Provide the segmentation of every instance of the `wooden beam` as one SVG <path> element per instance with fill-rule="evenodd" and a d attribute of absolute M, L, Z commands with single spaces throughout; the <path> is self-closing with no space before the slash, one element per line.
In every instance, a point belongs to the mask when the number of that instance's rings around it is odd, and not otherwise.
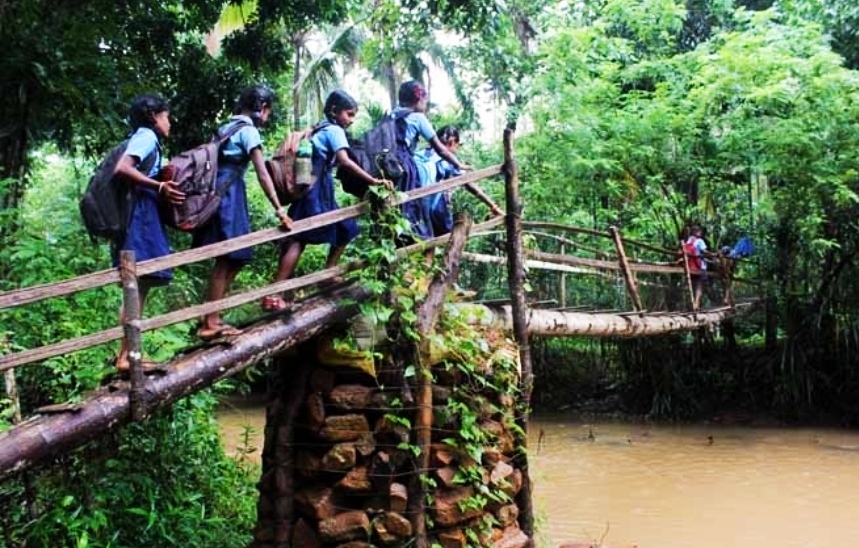
<path fill-rule="evenodd" d="M 416 483 L 414 491 L 418 493 L 417 510 L 412 521 L 417 548 L 427 548 L 429 544 L 426 529 L 426 522 L 428 486 L 424 479 L 430 472 L 430 450 L 432 442 L 433 409 L 431 364 L 429 360 L 431 336 L 435 328 L 444 306 L 447 291 L 458 278 L 461 254 L 466 244 L 472 224 L 471 219 L 459 218 L 453 227 L 445 254 L 444 268 L 434 276 L 428 289 L 426 297 L 419 310 L 416 328 L 421 339 L 416 350 L 418 371 L 415 403 L 417 410 L 415 421 L 415 443 L 419 450 L 417 461 L 418 473 L 414 480 Z"/>
<path fill-rule="evenodd" d="M 705 326 L 719 323 L 729 318 L 748 313 L 756 305 L 758 301 L 747 301 L 731 307 L 723 307 L 695 312 L 657 313 L 644 313 L 626 316 L 622 313 L 602 313 L 549 310 L 529 310 L 527 328 L 529 335 L 564 337 L 572 336 L 633 338 L 693 330 Z M 510 306 L 494 308 L 473 304 L 459 303 L 460 314 L 466 314 L 465 319 L 468 323 L 484 325 L 508 331 L 513 329 L 513 314 Z M 469 312 L 467 307 L 477 307 Z"/>
<path fill-rule="evenodd" d="M 514 337 L 519 347 L 519 356 L 521 368 L 520 388 L 521 392 L 521 403 L 526 410 L 530 408 L 530 401 L 534 380 L 529 338 L 526 318 L 530 312 L 525 297 L 525 255 L 522 240 L 523 216 L 523 203 L 520 195 L 518 166 L 515 159 L 513 143 L 514 131 L 512 127 L 507 127 L 504 132 L 504 164 L 507 218 L 506 227 L 507 231 L 508 283 L 511 298 L 512 328 Z M 522 488 L 515 498 L 519 511 L 519 525 L 523 532 L 531 539 L 528 546 L 532 546 L 535 531 L 531 481 L 527 451 L 523 451 L 515 458 L 523 477 Z M 515 421 L 523 434 L 516 437 L 517 441 L 523 449 L 527 449 L 529 416 L 527 410 Z"/>
<path fill-rule="evenodd" d="M 626 286 L 633 303 L 635 310 L 640 311 L 644 309 L 636 285 L 634 277 L 630 269 L 621 237 L 616 227 L 612 226 L 609 230 L 615 245 L 618 256 L 618 263 L 622 272 Z"/>
<path fill-rule="evenodd" d="M 198 248 L 178 252 L 159 258 L 140 262 L 137 266 L 138 276 L 143 276 L 162 270 L 178 267 L 223 255 L 230 252 L 299 234 L 364 214 L 369 212 L 369 205 L 366 201 L 355 205 L 342 208 L 295 222 L 292 230 L 288 232 L 278 227 L 265 229 L 222 242 Z M 71 294 L 80 291 L 120 282 L 119 269 L 110 269 L 58 282 L 54 282 L 8 292 L 0 292 L 0 309 L 15 307 L 45 299 Z M 391 206 L 395 206 L 501 174 L 501 165 L 494 165 L 431 185 L 405 193 L 397 194 Z"/>
<path fill-rule="evenodd" d="M 231 338 L 228 345 L 215 343 L 179 357 L 167 365 L 165 375 L 150 378 L 146 385 L 148 413 L 171 404 L 183 397 L 207 387 L 222 379 L 235 374 L 266 358 L 277 354 L 301 342 L 311 339 L 331 325 L 345 321 L 357 313 L 357 303 L 369 296 L 368 291 L 354 284 L 334 291 L 328 296 L 308 299 L 292 312 L 288 323 L 278 319 L 247 328 L 242 334 Z M 128 383 L 119 383 L 104 388 L 86 398 L 77 412 L 36 416 L 0 434 L 0 480 L 27 469 L 50 458 L 67 452 L 118 427 L 130 420 Z"/>

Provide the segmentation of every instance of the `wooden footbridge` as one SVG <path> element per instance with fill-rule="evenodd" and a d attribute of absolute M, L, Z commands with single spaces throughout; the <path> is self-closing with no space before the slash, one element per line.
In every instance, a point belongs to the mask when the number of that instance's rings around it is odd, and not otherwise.
<path fill-rule="evenodd" d="M 349 276 L 367 265 L 352 263 L 261 287 L 214 302 L 209 302 L 142 319 L 137 308 L 137 280 L 140 276 L 205 260 L 236 250 L 287 238 L 289 234 L 276 227 L 217 244 L 135 264 L 133 256 L 123 254 L 121 267 L 55 283 L 0 293 L 0 311 L 118 283 L 122 284 L 125 325 L 64 341 L 0 356 L 7 396 L 15 404 L 15 426 L 0 434 L 0 481 L 69 451 L 129 421 L 143 420 L 153 411 L 319 335 L 333 325 L 344 323 L 359 314 L 357 304 L 369 296 L 369 290 Z M 527 223 L 521 217 L 522 207 L 518 186 L 518 174 L 512 151 L 512 136 L 505 134 L 505 162 L 396 197 L 389 207 L 466 186 L 485 202 L 492 204 L 475 183 L 503 174 L 506 184 L 506 213 L 472 226 L 467 238 L 496 237 L 503 242 L 505 254 L 474 253 L 451 243 L 457 233 L 398 250 L 401 256 L 435 246 L 449 245 L 446 274 L 458 269 L 458 261 L 472 261 L 488 268 L 497 265 L 505 267 L 510 299 L 461 305 L 475 308 L 474 321 L 491 324 L 512 332 L 520 348 L 523 386 L 532 385 L 528 336 L 636 337 L 691 330 L 717 323 L 748 309 L 751 302 L 734 302 L 730 269 L 724 269 L 724 306 L 702 310 L 691 310 L 689 296 L 689 270 L 685 260 L 678 258 L 678 250 L 627 240 L 613 227 L 604 232 L 545 223 Z M 15 370 L 54 357 L 115 341 L 124 338 L 131 351 L 131 370 L 128 380 L 116 380 L 76 403 L 60 402 L 24 413 L 17 401 Z M 205 314 L 260 301 L 265 296 L 304 288 L 310 290 L 341 276 L 348 281 L 324 287 L 302 300 L 289 312 L 267 314 L 244 328 L 240 335 L 190 347 L 176 354 L 158 374 L 145 375 L 140 362 L 141 334 L 181 322 L 192 321 Z M 571 276 L 603 276 L 622 290 L 628 309 L 594 310 L 566 306 L 563 284 Z M 561 299 L 552 306 L 527 304 L 525 296 L 526 271 L 541 269 L 560 271 Z M 292 235 L 371 212 L 371 204 L 364 202 L 295 223 Z M 523 247 L 523 233 L 560 243 L 561 253 L 550 253 Z M 666 278 L 686 292 L 668 296 Z M 601 248 L 590 242 L 605 241 Z"/>

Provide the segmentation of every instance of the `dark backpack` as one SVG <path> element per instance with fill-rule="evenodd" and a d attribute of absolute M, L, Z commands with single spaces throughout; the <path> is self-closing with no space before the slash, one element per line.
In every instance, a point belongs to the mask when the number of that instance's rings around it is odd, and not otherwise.
<path fill-rule="evenodd" d="M 396 111 L 393 115 L 387 115 L 372 128 L 356 139 L 350 139 L 350 147 L 347 151 L 348 156 L 365 171 L 375 178 L 385 178 L 395 183 L 403 176 L 404 170 L 396 154 L 398 144 L 397 123 L 413 111 L 404 109 Z M 337 176 L 346 192 L 362 199 L 368 188 L 368 184 L 349 168 L 338 167 Z"/>
<path fill-rule="evenodd" d="M 702 270 L 702 259 L 699 254 L 698 250 L 695 246 L 695 240 L 689 239 L 683 242 L 683 252 L 686 257 L 686 259 L 689 271 L 695 273 Z"/>
<path fill-rule="evenodd" d="M 318 175 L 313 169 L 312 160 L 312 154 L 305 156 L 299 154 L 301 142 L 305 140 L 306 132 L 291 132 L 285 140 L 278 145 L 271 159 L 265 161 L 265 166 L 281 204 L 287 204 L 295 202 L 307 195 L 317 181 Z M 322 122 L 313 128 L 311 136 L 325 127 L 330 126 L 331 122 Z"/>
<path fill-rule="evenodd" d="M 218 160 L 220 149 L 227 140 L 242 128 L 249 125 L 245 122 L 237 122 L 225 132 L 216 134 L 211 141 L 181 153 L 170 160 L 169 165 L 164 168 L 161 180 L 172 180 L 178 184 L 178 189 L 185 194 L 185 200 L 180 204 L 173 204 L 162 200 L 162 220 L 169 226 L 184 231 L 192 231 L 209 220 L 218 209 L 221 199 L 236 178 L 232 178 L 218 188 L 217 183 Z"/>
<path fill-rule="evenodd" d="M 119 245 L 124 241 L 133 206 L 133 193 L 129 183 L 114 175 L 118 163 L 126 151 L 129 140 L 126 139 L 109 151 L 100 163 L 91 177 L 84 193 L 79 202 L 79 210 L 85 227 L 92 241 L 96 242 L 96 238 L 106 238 Z M 159 155 L 157 150 L 142 160 L 138 168 L 141 172 L 149 173 Z"/>

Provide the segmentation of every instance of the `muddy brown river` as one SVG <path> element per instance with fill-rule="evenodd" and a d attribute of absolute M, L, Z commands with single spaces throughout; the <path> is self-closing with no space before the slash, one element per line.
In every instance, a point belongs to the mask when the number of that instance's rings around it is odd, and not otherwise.
<path fill-rule="evenodd" d="M 532 422 L 530 445 L 535 508 L 538 522 L 538 547 L 555 547 L 574 540 L 594 542 L 602 540 L 603 546 L 651 548 L 829 548 L 859 546 L 859 431 L 817 428 L 635 425 L 612 423 L 584 423 L 565 417 L 534 416 Z M 259 463 L 264 422 L 264 403 L 259 400 L 233 400 L 221 408 L 218 418 L 227 452 L 235 456 L 246 431 L 250 432 L 248 458 Z"/>

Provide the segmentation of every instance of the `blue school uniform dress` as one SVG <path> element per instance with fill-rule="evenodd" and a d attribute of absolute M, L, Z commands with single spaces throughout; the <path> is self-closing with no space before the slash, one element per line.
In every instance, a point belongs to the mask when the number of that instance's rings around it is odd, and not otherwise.
<path fill-rule="evenodd" d="M 250 154 L 254 149 L 262 146 L 262 140 L 259 131 L 254 125 L 250 117 L 243 115 L 235 115 L 218 130 L 221 134 L 225 133 L 236 124 L 246 124 L 224 143 L 219 154 L 217 178 L 217 186 L 230 183 L 221 200 L 218 211 L 206 224 L 193 233 L 192 247 L 200 247 L 234 238 L 250 233 L 250 219 L 248 207 L 246 186 L 244 178 L 250 162 Z M 239 263 L 248 263 L 254 254 L 251 248 L 244 248 L 224 255 L 228 260 Z"/>
<path fill-rule="evenodd" d="M 420 136 L 430 142 L 435 135 L 435 131 L 424 113 L 412 111 L 396 121 L 398 146 L 397 158 L 403 166 L 404 173 L 397 184 L 398 190 L 404 192 L 422 187 L 422 181 L 413 154 Z M 427 200 L 414 200 L 401 206 L 403 215 L 410 221 L 414 238 L 425 240 L 434 237 L 429 206 Z M 398 108 L 390 115 L 396 118 L 402 111 L 411 109 Z"/>
<path fill-rule="evenodd" d="M 338 125 L 324 122 L 317 126 L 310 139 L 312 146 L 312 160 L 313 170 L 317 177 L 317 182 L 303 198 L 291 204 L 287 214 L 294 220 L 304 219 L 339 209 L 335 198 L 334 169 L 337 151 L 350 147 L 344 129 Z M 295 235 L 294 240 L 309 244 L 329 244 L 333 246 L 342 246 L 347 244 L 359 235 L 359 228 L 355 219 L 347 219 L 339 222 Z"/>
<path fill-rule="evenodd" d="M 416 154 L 415 159 L 422 182 L 422 186 L 433 184 L 449 178 L 461 175 L 460 171 L 447 161 L 442 158 L 432 147 L 428 147 L 422 152 Z M 430 219 L 434 235 L 437 236 L 449 233 L 453 226 L 453 218 L 450 204 L 452 192 L 448 191 L 429 196 L 425 199 L 430 212 Z"/>
<path fill-rule="evenodd" d="M 159 214 L 159 196 L 157 190 L 131 183 L 131 189 L 133 205 L 124 241 L 118 248 L 114 247 L 112 251 L 114 267 L 119 265 L 119 250 L 129 250 L 134 252 L 136 261 L 139 262 L 164 256 L 171 253 L 166 233 Z M 143 167 L 144 160 L 155 154 L 154 162 L 146 175 L 152 178 L 156 177 L 160 169 L 162 159 L 160 147 L 157 135 L 151 128 L 141 127 L 131 136 L 124 154 L 135 158 L 138 169 Z M 168 283 L 172 278 L 172 271 L 168 269 L 152 273 L 144 277 L 155 283 Z"/>

